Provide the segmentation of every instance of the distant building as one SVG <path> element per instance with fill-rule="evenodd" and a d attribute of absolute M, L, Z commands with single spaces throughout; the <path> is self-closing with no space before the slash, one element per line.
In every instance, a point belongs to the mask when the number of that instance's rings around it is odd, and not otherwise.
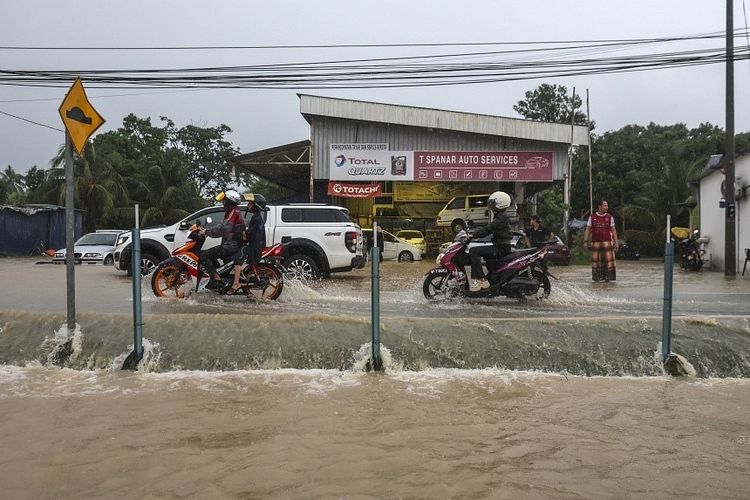
<path fill-rule="evenodd" d="M 725 193 L 728 188 L 724 173 L 723 155 L 713 155 L 697 179 L 698 189 L 699 225 L 701 236 L 707 236 L 711 239 L 706 245 L 706 257 L 711 265 L 711 269 L 724 271 L 725 267 L 725 222 L 726 218 L 725 201 Z M 750 248 L 750 155 L 738 156 L 735 162 L 735 179 L 734 186 L 736 202 L 735 233 L 737 263 L 736 268 L 741 274 L 746 254 L 745 249 Z"/>
<path fill-rule="evenodd" d="M 23 256 L 40 255 L 49 249 L 59 249 L 66 246 L 66 226 L 65 207 L 54 205 L 35 205 L 12 206 L 6 205 L 0 206 L 0 255 L 7 256 Z M 74 234 L 76 239 L 82 235 L 83 229 L 83 211 L 75 210 Z"/>

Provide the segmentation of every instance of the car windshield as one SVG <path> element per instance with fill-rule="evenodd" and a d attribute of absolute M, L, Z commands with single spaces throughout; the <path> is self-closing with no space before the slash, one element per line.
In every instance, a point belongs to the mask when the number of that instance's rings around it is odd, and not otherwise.
<path fill-rule="evenodd" d="M 401 231 L 396 234 L 400 238 L 408 239 L 423 238 L 422 234 L 418 231 Z"/>
<path fill-rule="evenodd" d="M 88 233 L 75 242 L 75 245 L 83 246 L 106 245 L 114 246 L 117 234 L 113 233 Z"/>

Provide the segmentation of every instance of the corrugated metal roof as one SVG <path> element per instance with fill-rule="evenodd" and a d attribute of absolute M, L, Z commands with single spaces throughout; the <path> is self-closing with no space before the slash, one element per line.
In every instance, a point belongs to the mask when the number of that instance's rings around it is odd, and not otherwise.
<path fill-rule="evenodd" d="M 300 101 L 300 109 L 303 116 L 321 116 L 354 120 L 395 124 L 416 127 L 457 131 L 471 133 L 569 144 L 571 140 L 571 129 L 570 125 L 488 115 L 362 101 L 298 94 Z M 588 128 L 581 126 L 573 126 L 573 144 L 588 145 Z"/>

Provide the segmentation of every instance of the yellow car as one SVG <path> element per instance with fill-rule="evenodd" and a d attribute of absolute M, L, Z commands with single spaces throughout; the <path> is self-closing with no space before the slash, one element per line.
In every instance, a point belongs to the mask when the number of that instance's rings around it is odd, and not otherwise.
<path fill-rule="evenodd" d="M 401 230 L 396 233 L 396 237 L 416 247 L 417 247 L 423 256 L 426 252 L 426 243 L 423 235 L 421 231 L 415 230 Z"/>

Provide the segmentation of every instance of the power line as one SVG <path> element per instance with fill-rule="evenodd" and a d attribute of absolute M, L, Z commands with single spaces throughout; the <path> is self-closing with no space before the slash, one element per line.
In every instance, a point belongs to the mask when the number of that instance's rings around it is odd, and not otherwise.
<path fill-rule="evenodd" d="M 0 111 L 0 114 L 4 115 L 33 124 L 39 126 L 47 128 L 60 132 L 64 132 L 64 130 L 44 124 L 28 119 L 15 115 L 2 111 Z"/>

